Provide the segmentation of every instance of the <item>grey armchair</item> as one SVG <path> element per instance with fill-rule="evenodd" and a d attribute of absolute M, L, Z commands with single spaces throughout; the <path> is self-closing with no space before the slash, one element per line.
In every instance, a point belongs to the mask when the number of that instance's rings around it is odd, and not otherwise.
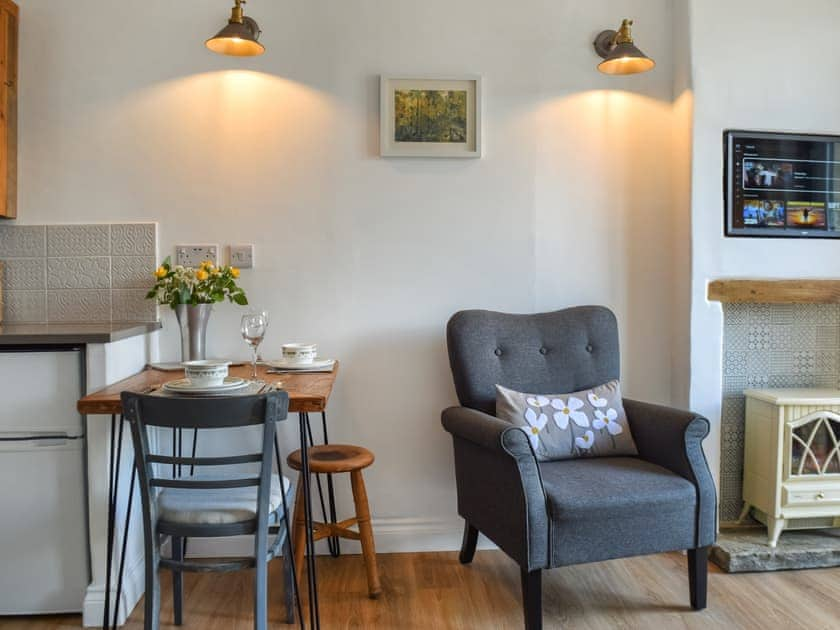
<path fill-rule="evenodd" d="M 699 610 L 706 606 L 707 562 L 708 547 L 716 538 L 716 499 L 714 485 L 701 445 L 709 430 L 708 420 L 693 413 L 626 399 L 623 403 L 640 456 L 594 458 L 538 463 L 524 431 L 495 417 L 495 384 L 525 392 L 551 394 L 586 389 L 619 378 L 619 344 L 615 315 L 605 307 L 588 306 L 532 315 L 515 315 L 478 310 L 458 312 L 447 325 L 448 352 L 460 406 L 447 409 L 442 414 L 443 427 L 453 436 L 459 514 L 466 520 L 460 559 L 465 565 L 473 559 L 479 530 L 520 565 L 526 630 L 542 629 L 541 573 L 543 569 L 674 550 L 687 550 L 691 607 Z"/>

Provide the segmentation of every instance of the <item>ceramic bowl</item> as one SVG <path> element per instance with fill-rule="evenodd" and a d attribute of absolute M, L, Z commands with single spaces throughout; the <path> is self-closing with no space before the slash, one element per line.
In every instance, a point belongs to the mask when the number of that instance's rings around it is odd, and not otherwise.
<path fill-rule="evenodd" d="M 317 344 L 290 343 L 282 345 L 282 355 L 284 360 L 290 363 L 303 364 L 308 364 L 313 362 L 317 355 Z"/>
<path fill-rule="evenodd" d="M 185 375 L 192 385 L 199 387 L 213 387 L 222 385 L 229 372 L 229 362 L 224 361 L 204 360 L 197 360 L 184 362 Z"/>

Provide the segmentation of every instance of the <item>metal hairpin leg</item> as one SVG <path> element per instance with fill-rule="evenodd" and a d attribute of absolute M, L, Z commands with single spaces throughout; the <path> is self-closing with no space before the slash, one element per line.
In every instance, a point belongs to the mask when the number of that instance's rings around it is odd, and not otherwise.
<path fill-rule="evenodd" d="M 130 525 L 133 499 L 136 481 L 136 466 L 132 465 L 132 470 L 129 487 L 128 503 L 123 531 L 122 546 L 117 577 L 117 586 L 115 596 L 115 603 L 113 615 L 113 629 L 117 628 L 119 605 L 121 598 L 126 554 L 129 529 Z"/>
<path fill-rule="evenodd" d="M 102 629 L 109 630 L 110 608 L 110 590 L 112 554 L 114 529 L 115 511 L 114 480 L 115 456 L 115 451 L 116 415 L 112 414 L 109 440 L 110 444 L 108 488 L 107 538 L 106 549 L 106 566 L 104 607 Z"/>
<path fill-rule="evenodd" d="M 299 425 L 301 448 L 301 475 L 304 504 L 304 510 L 307 568 L 310 621 L 310 627 L 314 630 L 320 630 L 320 624 L 316 576 L 315 571 L 315 550 L 313 530 L 309 459 L 307 437 L 308 413 L 299 412 Z"/>
<path fill-rule="evenodd" d="M 292 531 L 292 522 L 289 516 L 286 494 L 283 479 L 282 461 L 280 455 L 278 435 L 275 432 L 275 440 L 274 447 L 282 498 L 282 504 L 284 520 L 284 524 L 286 529 L 287 542 L 291 541 Z M 305 630 L 305 625 L 300 594 L 298 587 L 297 572 L 298 568 L 295 565 L 294 553 L 290 550 L 294 548 L 289 544 L 286 551 L 289 555 L 289 559 L 293 576 L 292 583 L 284 585 L 286 589 L 290 588 L 293 589 L 298 615 L 301 630 Z"/>
<path fill-rule="evenodd" d="M 332 475 L 327 473 L 327 490 L 329 506 L 329 519 L 325 503 L 320 473 L 315 475 L 322 516 L 324 521 L 328 521 L 333 524 L 337 523 L 334 489 L 333 484 Z M 327 539 L 329 551 L 332 557 L 336 558 L 340 556 L 340 545 L 338 537 L 331 537 Z M 329 444 L 326 421 L 326 414 L 322 411 L 322 423 L 324 440 L 324 444 Z M 307 426 L 308 442 L 311 447 L 315 445 L 312 429 L 307 414 Z"/>
<path fill-rule="evenodd" d="M 105 598 L 103 616 L 103 630 L 108 630 L 112 627 L 110 623 L 111 584 L 115 541 L 116 515 L 122 452 L 124 423 L 122 415 L 112 415 L 110 442 L 109 483 L 108 495 L 109 499 L 107 534 L 106 569 Z M 116 628 L 122 579 L 122 567 L 121 565 L 118 577 L 118 588 L 114 598 L 113 628 Z M 125 546 L 125 536 L 122 544 Z"/>

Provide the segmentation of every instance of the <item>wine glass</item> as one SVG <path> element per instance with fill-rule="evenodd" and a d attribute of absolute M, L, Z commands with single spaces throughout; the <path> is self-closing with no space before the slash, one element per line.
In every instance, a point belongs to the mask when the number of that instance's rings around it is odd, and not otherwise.
<path fill-rule="evenodd" d="M 252 378 L 257 379 L 257 368 L 258 348 L 264 337 L 268 323 L 268 314 L 264 312 L 246 314 L 242 316 L 241 325 L 241 332 L 244 340 L 251 346 L 253 355 L 252 366 Z"/>

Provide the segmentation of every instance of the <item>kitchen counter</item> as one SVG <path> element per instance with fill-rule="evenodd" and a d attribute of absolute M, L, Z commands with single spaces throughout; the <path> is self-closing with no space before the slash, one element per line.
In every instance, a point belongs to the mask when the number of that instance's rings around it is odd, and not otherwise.
<path fill-rule="evenodd" d="M 68 344 L 92 344 L 109 343 L 153 332 L 161 328 L 161 322 L 144 322 L 132 323 L 65 324 L 14 324 L 0 325 L 0 346 L 48 346 Z"/>

